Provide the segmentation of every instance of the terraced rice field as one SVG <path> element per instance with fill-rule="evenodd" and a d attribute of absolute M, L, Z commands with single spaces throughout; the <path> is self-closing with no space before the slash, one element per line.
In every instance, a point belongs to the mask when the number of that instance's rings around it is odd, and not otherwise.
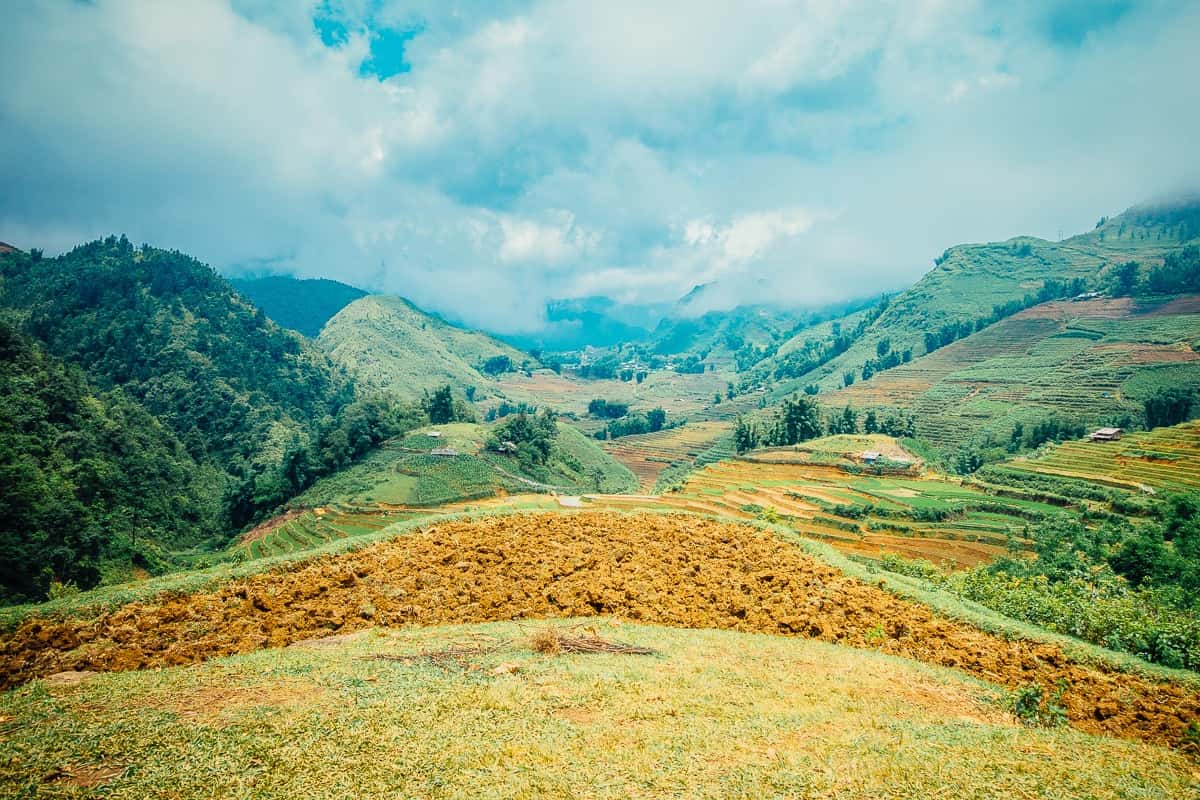
<path fill-rule="evenodd" d="M 624 437 L 603 443 L 603 447 L 611 456 L 631 470 L 638 478 L 640 487 L 644 492 L 653 490 L 660 474 L 669 466 L 695 462 L 707 463 L 733 454 L 730 447 L 713 449 L 723 438 L 727 438 L 732 428 L 728 422 L 707 421 L 688 424 L 680 427 L 653 433 Z"/>
<path fill-rule="evenodd" d="M 658 497 L 598 496 L 587 498 L 594 507 L 633 510 L 645 508 L 673 509 L 745 519 L 759 518 L 780 519 L 805 535 L 824 540 L 845 553 L 873 557 L 889 552 L 964 568 L 990 561 L 1005 553 L 1011 536 L 1019 540 L 1028 519 L 1061 512 L 1058 508 L 1032 500 L 998 497 L 945 478 L 850 475 L 838 467 L 815 464 L 756 463 L 740 459 L 712 464 L 691 475 L 681 489 Z M 864 510 L 860 517 L 847 516 L 845 508 L 853 505 Z"/>
<path fill-rule="evenodd" d="M 260 558 L 307 550 L 330 541 L 377 532 L 392 523 L 419 516 L 429 516 L 431 511 L 416 509 L 390 509 L 383 507 L 357 509 L 337 505 L 284 514 L 243 535 L 235 548 L 250 558 Z"/>
<path fill-rule="evenodd" d="M 1142 398 L 1158 384 L 1200 385 L 1200 355 L 1189 346 L 1200 334 L 1200 317 L 1189 302 L 1171 301 L 1165 314 L 1162 307 L 1136 308 L 1129 298 L 1078 302 L 1053 302 L 1031 308 L 912 362 L 887 371 L 830 395 L 830 405 L 851 404 L 859 408 L 884 407 L 910 407 L 916 416 L 919 436 L 939 446 L 957 445 L 983 430 L 1005 437 L 1017 421 L 1035 419 L 1052 412 L 1090 421 L 1108 414 L 1140 412 Z"/>
<path fill-rule="evenodd" d="M 1182 425 L 1129 434 L 1117 442 L 1070 441 L 1056 446 L 1046 455 L 1032 459 L 1013 461 L 1008 467 L 1017 470 L 1075 478 L 1136 490 L 1148 487 L 1154 490 L 1200 491 L 1200 421 L 1191 421 Z"/>

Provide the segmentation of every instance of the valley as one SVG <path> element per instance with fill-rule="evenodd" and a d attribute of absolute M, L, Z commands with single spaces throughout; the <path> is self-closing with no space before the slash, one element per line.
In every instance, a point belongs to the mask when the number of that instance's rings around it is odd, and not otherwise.
<path fill-rule="evenodd" d="M 951 249 L 922 281 L 898 294 L 804 312 L 757 308 L 683 316 L 701 289 L 644 329 L 636 340 L 566 351 L 523 351 L 493 335 L 456 326 L 400 297 L 359 293 L 340 283 L 255 279 L 244 290 L 293 314 L 279 325 L 210 270 L 185 257 L 108 238 L 46 263 L 18 250 L 0 257 L 0 347 L 8 425 L 0 469 L 31 489 L 0 511 L 11 543 L 0 569 L 10 601 L 0 612 L 0 719 L 20 736 L 21 759 L 0 767 L 0 786 L 14 788 L 40 769 L 57 786 L 116 786 L 129 795 L 162 789 L 161 773 L 111 756 L 96 762 L 31 726 L 52 702 L 78 731 L 116 723 L 122 712 L 102 696 L 154 712 L 157 728 L 121 722 L 130 742 L 192 752 L 197 724 L 231 748 L 234 730 L 254 740 L 343 730 L 401 684 L 443 704 L 442 723 L 416 722 L 408 705 L 370 719 L 376 736 L 441 742 L 481 707 L 524 731 L 531 752 L 568 733 L 608 739 L 629 698 L 582 685 L 593 674 L 615 675 L 656 699 L 643 735 L 658 748 L 680 748 L 683 721 L 713 737 L 751 724 L 737 705 L 719 713 L 686 698 L 694 689 L 766 707 L 798 681 L 764 665 L 783 662 L 833 694 L 820 726 L 861 728 L 860 703 L 884 704 L 916 754 L 953 750 L 989 764 L 989 741 L 1057 749 L 1059 762 L 1029 761 L 1027 774 L 1064 782 L 1061 764 L 1088 762 L 1068 779 L 1099 797 L 1114 775 L 1085 753 L 1120 752 L 1155 790 L 1184 785 L 1200 738 L 1200 427 L 1200 268 L 1193 248 L 1088 234 L 1058 244 L 1025 239 Z M 838 733 L 805 739 L 791 713 L 765 713 L 736 757 L 749 792 L 766 791 L 790 769 L 831 757 Z M 91 295 L 73 281 L 77 274 L 121 276 L 138 292 Z M 868 793 L 897 768 L 870 757 L 853 786 Z M 1114 269 L 1133 256 L 1145 290 L 1111 291 Z M 1166 230 L 1157 217 L 1131 212 L 1099 229 Z M 460 753 L 469 769 L 495 772 L 493 751 L 475 744 Z M 533 792 L 557 785 L 546 768 L 506 779 Z M 271 768 L 269 780 L 293 789 L 304 775 Z M 53 514 L 68 485 L 82 510 Z M 1160 273 L 1181 268 L 1187 280 L 1166 293 Z M 385 779 L 369 771 L 343 778 L 365 788 Z M 25 567 L 52 551 L 62 559 L 33 574 Z M 1114 428 L 1113 441 L 1091 441 L 1098 428 Z M 914 785 L 943 784 L 916 768 Z M 621 768 L 642 776 L 647 766 L 633 758 Z M 61 441 L 85 442 L 64 461 Z M 313 763 L 338 774 L 327 753 Z"/>

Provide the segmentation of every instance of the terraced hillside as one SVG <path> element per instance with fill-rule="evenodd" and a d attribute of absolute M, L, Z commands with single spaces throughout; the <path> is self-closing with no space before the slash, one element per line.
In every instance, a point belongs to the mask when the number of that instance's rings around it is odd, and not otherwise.
<path fill-rule="evenodd" d="M 729 384 L 737 379 L 732 372 L 707 372 L 700 374 L 685 374 L 668 369 L 650 370 L 643 383 L 614 379 L 586 380 L 548 370 L 538 370 L 529 375 L 517 372 L 501 375 L 496 388 L 497 395 L 513 401 L 523 401 L 539 407 L 549 407 L 561 413 L 571 412 L 581 417 L 580 426 L 587 429 L 587 409 L 589 401 L 596 398 L 625 403 L 634 411 L 644 411 L 661 407 L 667 412 L 669 420 L 685 419 L 695 421 L 730 419 L 756 398 L 740 397 L 732 402 L 725 400 L 724 395 Z M 714 395 L 722 395 L 722 403 L 713 404 Z"/>
<path fill-rule="evenodd" d="M 595 507 L 628 510 L 648 508 L 673 509 L 745 519 L 780 520 L 805 535 L 824 540 L 845 553 L 874 557 L 889 552 L 964 568 L 987 562 L 1005 553 L 1011 539 L 1020 546 L 1022 532 L 1029 520 L 1057 513 L 1062 509 L 1037 500 L 1020 497 L 997 497 L 980 488 L 939 477 L 900 475 L 850 475 L 840 467 L 817 464 L 759 463 L 739 460 L 714 463 L 688 477 L 681 488 L 657 498 L 589 497 Z"/>
<path fill-rule="evenodd" d="M 886 338 L 895 352 L 911 349 L 915 358 L 925 353 L 924 334 L 949 323 L 973 322 L 990 314 L 995 306 L 1021 300 L 1027 295 L 1036 294 L 1048 280 L 1067 282 L 1078 278 L 1091 288 L 1099 288 L 1097 281 L 1106 270 L 1133 259 L 1145 268 L 1161 263 L 1166 253 L 1196 242 L 1200 232 L 1200 203 L 1194 199 L 1171 205 L 1135 207 L 1104 222 L 1094 230 L 1056 243 L 1030 237 L 1019 237 L 998 243 L 959 245 L 946 250 L 919 282 L 893 299 L 884 314 L 843 354 L 802 378 L 800 383 L 818 383 L 823 393 L 840 389 L 845 371 L 859 372 L 866 361 L 875 357 L 878 344 Z"/>
<path fill-rule="evenodd" d="M 601 443 L 604 450 L 616 460 L 627 467 L 637 476 L 642 491 L 653 491 L 664 470 L 705 464 L 733 455 L 731 443 L 727 441 L 732 427 L 726 422 L 709 421 L 694 423 L 653 433 L 623 437 Z"/>
<path fill-rule="evenodd" d="M 1016 423 L 1035 420 L 1056 412 L 1071 418 L 1092 422 L 1120 414 L 1140 415 L 1143 399 L 1161 386 L 1200 387 L 1200 355 L 1191 346 L 1200 339 L 1200 298 L 1190 296 L 1176 299 L 1138 302 L 1128 298 L 1051 302 L 1028 309 L 923 357 L 831 394 L 826 402 L 832 405 L 851 404 L 858 408 L 906 407 L 915 412 L 918 435 L 939 446 L 954 445 L 986 431 L 1005 439 Z"/>
<path fill-rule="evenodd" d="M 1052 446 L 1048 453 L 1035 458 L 1014 460 L 1006 466 L 1012 470 L 1083 479 L 1091 482 L 1143 491 L 1147 488 L 1156 491 L 1200 491 L 1200 421 L 1191 421 L 1181 425 L 1128 434 L 1118 442 L 1071 441 Z"/>
<path fill-rule="evenodd" d="M 234 549 L 254 558 L 307 550 L 333 540 L 373 533 L 395 522 L 416 517 L 429 517 L 460 509 L 463 502 L 517 493 L 625 492 L 637 487 L 634 475 L 607 455 L 597 444 L 567 424 L 560 424 L 552 458 L 543 477 L 524 474 L 515 458 L 485 450 L 487 427 L 475 424 L 456 423 L 422 429 L 388 442 L 360 462 L 316 484 L 289 503 L 293 510 L 243 535 Z M 435 449 L 454 454 L 432 454 Z"/>

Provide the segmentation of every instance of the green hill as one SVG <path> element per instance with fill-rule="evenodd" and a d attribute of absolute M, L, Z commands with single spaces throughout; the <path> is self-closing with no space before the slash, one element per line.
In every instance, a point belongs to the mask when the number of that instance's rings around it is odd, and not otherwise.
<path fill-rule="evenodd" d="M 524 364 L 539 366 L 530 356 L 484 333 L 462 329 L 422 310 L 401 297 L 372 295 L 357 300 L 343 309 L 327 323 L 317 342 L 331 358 L 367 386 L 403 397 L 418 398 L 426 391 L 448 383 L 459 392 L 473 385 L 485 396 L 488 387 L 495 385 L 495 378 L 483 371 L 489 359 L 507 360 L 512 369 L 518 369 Z"/>
<path fill-rule="evenodd" d="M 352 467 L 319 482 L 292 501 L 292 506 L 304 508 L 334 504 L 357 508 L 382 505 L 430 506 L 490 496 L 500 491 L 521 492 L 557 490 L 561 492 L 629 491 L 637 484 L 631 473 L 605 453 L 598 444 L 567 424 L 559 424 L 552 455 L 544 470 L 525 472 L 515 458 L 484 449 L 490 427 L 466 422 L 419 429 L 388 443 Z M 431 455 L 434 450 L 453 451 L 453 455 Z"/>
<path fill-rule="evenodd" d="M 1134 259 L 1146 267 L 1160 264 L 1166 254 L 1194 241 L 1200 233 L 1200 200 L 1192 199 L 1171 204 L 1137 206 L 1112 219 L 1105 219 L 1093 231 L 1055 243 L 1031 237 L 1019 237 L 1000 243 L 960 245 L 949 249 L 936 260 L 935 267 L 910 288 L 896 296 L 876 321 L 842 354 L 803 377 L 802 383 L 817 383 L 824 392 L 841 388 L 846 371 L 861 376 L 863 366 L 877 357 L 878 349 L 885 339 L 891 352 L 911 351 L 914 359 L 929 351 L 927 337 L 956 326 L 952 340 L 1036 303 L 1101 288 L 1108 273 L 1120 264 Z"/>
<path fill-rule="evenodd" d="M 488 498 L 502 494 L 620 492 L 635 491 L 638 482 L 632 472 L 608 455 L 596 442 L 569 425 L 559 422 L 550 458 L 544 467 L 524 470 L 518 458 L 486 450 L 485 446 L 491 427 L 467 422 L 422 428 L 388 442 L 355 465 L 322 480 L 289 503 L 291 510 L 278 520 L 244 535 L 235 549 L 255 558 L 301 551 L 337 539 L 373 533 L 399 520 L 442 513 L 441 506 Z"/>
<path fill-rule="evenodd" d="M 290 276 L 267 276 L 258 278 L 234 278 L 229 280 L 240 294 L 263 311 L 278 324 L 312 338 L 316 337 L 326 322 L 348 304 L 369 294 L 363 290 L 337 281 L 325 279 L 301 279 Z"/>
<path fill-rule="evenodd" d="M 1200 339 L 1200 297 L 1193 295 L 1172 299 L 1102 298 L 1078 302 L 1058 301 L 1039 305 L 998 322 L 929 354 L 823 397 L 828 406 L 852 405 L 857 408 L 908 408 L 914 412 L 919 436 L 941 447 L 989 435 L 1006 442 L 1017 424 L 1028 428 L 1051 415 L 1089 425 L 1110 422 L 1127 425 L 1142 420 L 1145 401 L 1161 389 L 1173 387 L 1194 392 L 1200 387 L 1200 354 L 1192 348 Z"/>
<path fill-rule="evenodd" d="M 20 574 L 4 579 L 11 593 L 45 592 L 50 576 L 84 585 L 137 566 L 159 571 L 179 566 L 183 551 L 220 548 L 241 526 L 273 511 L 316 478 L 350 462 L 377 442 L 420 423 L 420 411 L 367 397 L 356 400 L 354 382 L 309 341 L 276 325 L 208 267 L 179 252 L 133 246 L 124 238 L 108 237 L 47 260 L 35 252 L 0 254 L 0 308 L 10 320 L 5 371 L 13 373 L 1 393 L 0 429 L 7 430 L 4 463 L 29 479 L 0 504 L 0 536 L 6 544 L 0 558 Z"/>
<path fill-rule="evenodd" d="M 0 514 L 0 603 L 44 598 L 53 579 L 88 587 L 108 579 L 128 578 L 131 565 L 148 566 L 161 545 L 184 546 L 199 544 L 218 531 L 218 507 L 209 490 L 215 476 L 195 463 L 177 437 L 121 389 L 98 393 L 89 386 L 82 371 L 45 352 L 45 348 L 20 332 L 11 321 L 0 317 Z"/>

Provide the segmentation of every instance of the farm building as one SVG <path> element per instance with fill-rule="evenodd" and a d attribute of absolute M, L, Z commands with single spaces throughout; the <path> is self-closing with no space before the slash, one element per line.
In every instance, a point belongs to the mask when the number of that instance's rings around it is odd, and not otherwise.
<path fill-rule="evenodd" d="M 1122 428 L 1107 427 L 1100 428 L 1093 432 L 1088 438 L 1092 441 L 1116 441 L 1122 438 L 1123 432 Z"/>
<path fill-rule="evenodd" d="M 439 456 L 458 456 L 460 452 L 453 448 L 447 447 L 443 447 L 441 448 L 435 448 L 430 451 L 430 455 Z"/>
<path fill-rule="evenodd" d="M 439 431 L 430 431 L 427 435 L 431 438 L 441 438 L 443 434 Z"/>
<path fill-rule="evenodd" d="M 495 446 L 495 451 L 501 453 L 516 453 L 518 448 L 514 442 L 510 441 L 504 441 Z"/>
<path fill-rule="evenodd" d="M 881 456 L 881 453 L 877 451 L 864 451 L 860 456 L 860 461 L 867 464 L 873 464 L 880 460 Z"/>

